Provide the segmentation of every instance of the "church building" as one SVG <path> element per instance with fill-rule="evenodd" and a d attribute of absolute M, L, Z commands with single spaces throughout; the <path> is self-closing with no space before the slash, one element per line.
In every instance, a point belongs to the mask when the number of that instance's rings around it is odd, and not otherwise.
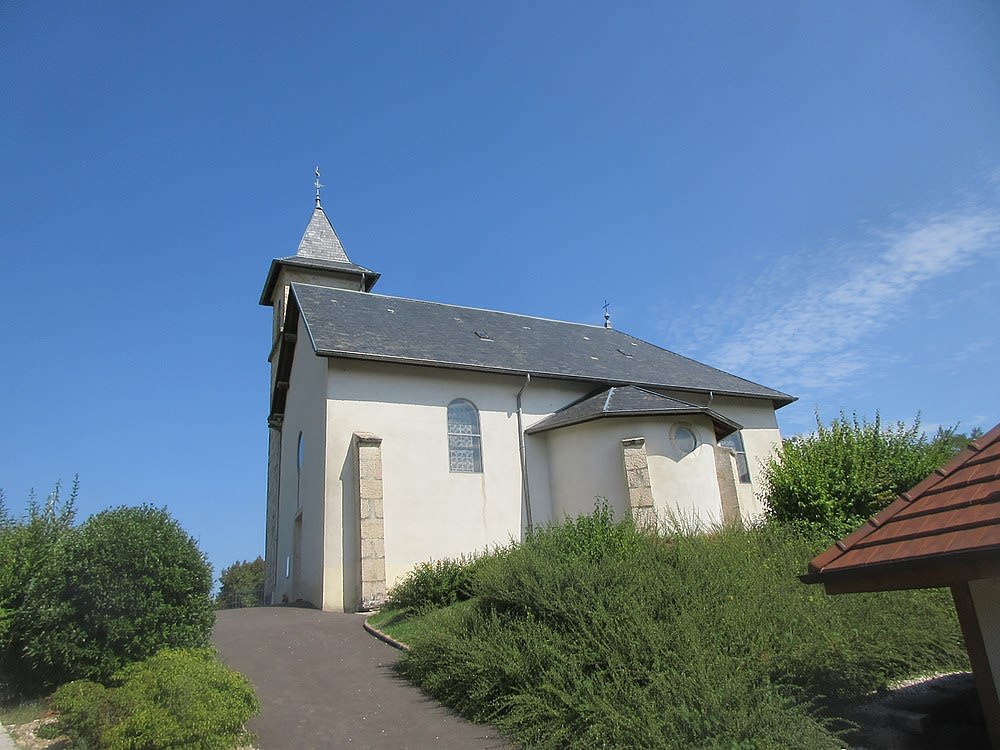
<path fill-rule="evenodd" d="M 318 181 L 315 209 L 294 255 L 273 259 L 259 303 L 273 308 L 266 527 L 266 596 L 271 603 L 303 601 L 333 612 L 377 607 L 390 587 L 419 562 L 472 553 L 523 538 L 527 530 L 593 511 L 599 497 L 620 517 L 630 516 L 643 525 L 669 516 L 710 526 L 758 516 L 759 465 L 781 442 L 774 410 L 794 401 L 792 396 L 713 368 L 611 328 L 376 294 L 379 273 L 351 261 L 321 205 Z"/>

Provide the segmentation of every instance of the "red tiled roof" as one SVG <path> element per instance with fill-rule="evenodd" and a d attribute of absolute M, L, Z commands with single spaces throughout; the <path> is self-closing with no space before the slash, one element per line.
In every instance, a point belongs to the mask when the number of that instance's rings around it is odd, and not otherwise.
<path fill-rule="evenodd" d="M 949 585 L 957 581 L 1000 574 L 1000 424 L 973 441 L 947 465 L 933 473 L 861 527 L 812 560 L 804 582 L 825 582 L 829 591 L 852 591 Z"/>

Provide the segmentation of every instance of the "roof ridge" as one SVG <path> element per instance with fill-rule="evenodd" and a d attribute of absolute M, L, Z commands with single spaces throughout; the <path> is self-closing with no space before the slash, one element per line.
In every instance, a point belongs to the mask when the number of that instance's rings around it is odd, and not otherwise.
<path fill-rule="evenodd" d="M 988 432 L 971 441 L 949 461 L 943 466 L 936 469 L 926 477 L 908 490 L 899 495 L 903 498 L 909 500 L 927 493 L 937 484 L 952 474 L 958 469 L 975 461 L 976 456 L 995 442 L 1000 442 L 1000 423 Z"/>
<path fill-rule="evenodd" d="M 608 412 L 609 406 L 613 395 L 616 389 L 616 386 L 611 386 L 607 391 L 607 395 L 604 403 L 602 407 L 602 412 Z"/>
<path fill-rule="evenodd" d="M 624 335 L 631 339 L 655 346 L 655 345 L 616 329 L 607 329 L 602 325 L 563 320 L 558 319 L 494 309 L 427 300 L 423 300 L 407 297 L 370 292 L 364 293 L 353 290 L 328 287 L 316 284 L 309 284 L 302 282 L 293 282 L 298 286 L 309 286 L 337 293 L 344 292 L 352 294 L 364 294 L 368 297 L 378 297 L 409 302 L 426 305 L 430 305 L 476 311 L 562 324 L 579 326 Z"/>

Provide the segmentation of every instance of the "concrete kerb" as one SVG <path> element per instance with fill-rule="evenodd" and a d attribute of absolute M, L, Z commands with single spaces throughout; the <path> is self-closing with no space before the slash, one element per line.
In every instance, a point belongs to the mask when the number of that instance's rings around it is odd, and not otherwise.
<path fill-rule="evenodd" d="M 364 629 L 369 633 L 380 640 L 397 649 L 404 651 L 411 651 L 410 646 L 395 639 L 370 624 L 369 620 L 377 613 L 366 616 L 363 622 Z M 1 745 L 0 750 L 4 750 Z"/>

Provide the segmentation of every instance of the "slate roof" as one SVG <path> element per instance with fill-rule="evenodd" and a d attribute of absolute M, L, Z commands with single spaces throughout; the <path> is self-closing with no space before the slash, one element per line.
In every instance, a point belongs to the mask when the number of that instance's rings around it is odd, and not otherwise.
<path fill-rule="evenodd" d="M 824 582 L 831 591 L 852 591 L 949 585 L 954 582 L 995 575 L 1000 571 L 1000 424 L 975 440 L 943 468 L 933 473 L 853 533 L 812 560 L 804 582 Z"/>
<path fill-rule="evenodd" d="M 524 432 L 532 434 L 608 417 L 680 415 L 705 415 L 713 420 L 717 440 L 740 429 L 740 425 L 706 407 L 701 407 L 638 387 L 629 385 L 612 387 L 585 398 L 543 419 Z"/>
<path fill-rule="evenodd" d="M 351 262 L 344 249 L 339 237 L 321 206 L 317 205 L 302 237 L 295 256 L 345 263 Z"/>
<path fill-rule="evenodd" d="M 307 326 L 315 353 L 325 356 L 344 357 L 514 374 L 523 374 L 615 385 L 627 384 L 769 399 L 778 407 L 795 401 L 793 397 L 678 355 L 614 329 L 452 305 L 295 283 L 291 290 Z"/>

